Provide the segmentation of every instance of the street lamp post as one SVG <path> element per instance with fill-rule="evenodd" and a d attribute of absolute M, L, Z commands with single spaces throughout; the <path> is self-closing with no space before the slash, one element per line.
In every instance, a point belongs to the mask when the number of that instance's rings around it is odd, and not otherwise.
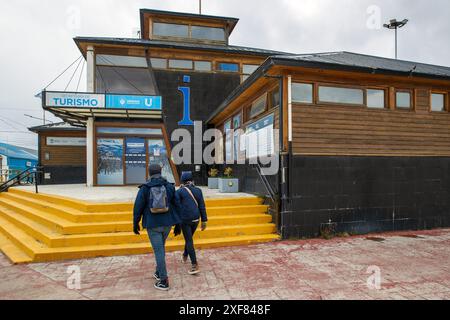
<path fill-rule="evenodd" d="M 401 21 L 397 21 L 396 19 L 391 19 L 393 20 L 390 20 L 389 24 L 384 24 L 383 26 L 388 29 L 394 29 L 395 31 L 395 59 L 398 59 L 398 29 L 403 27 L 407 24 L 409 20 L 407 19 L 405 19 Z"/>

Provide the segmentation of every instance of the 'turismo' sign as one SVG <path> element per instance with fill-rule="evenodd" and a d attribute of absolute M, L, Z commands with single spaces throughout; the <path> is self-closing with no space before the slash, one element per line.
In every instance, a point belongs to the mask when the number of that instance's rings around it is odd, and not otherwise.
<path fill-rule="evenodd" d="M 45 91 L 45 107 L 58 108 L 75 108 L 98 109 L 117 109 L 158 111 L 162 110 L 162 100 L 161 96 L 130 95 L 108 94 L 75 93 L 57 92 L 53 92 Z"/>
<path fill-rule="evenodd" d="M 45 92 L 46 107 L 59 107 L 63 108 L 67 107 L 72 108 L 105 108 L 105 95 L 101 94 L 72 93 L 50 92 Z"/>

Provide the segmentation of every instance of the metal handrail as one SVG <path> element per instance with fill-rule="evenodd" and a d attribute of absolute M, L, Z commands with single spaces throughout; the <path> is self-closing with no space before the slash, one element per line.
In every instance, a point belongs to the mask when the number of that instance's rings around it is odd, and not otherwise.
<path fill-rule="evenodd" d="M 259 176 L 262 181 L 265 188 L 268 193 L 269 196 L 272 201 L 272 203 L 275 203 L 276 201 L 276 193 L 273 188 L 271 184 L 268 180 L 266 176 L 262 174 L 262 169 L 258 162 L 256 165 L 255 163 L 255 168 Z"/>
<path fill-rule="evenodd" d="M 5 182 L 0 185 L 0 193 L 8 191 L 8 189 L 17 185 L 20 185 L 23 181 L 31 176 L 35 176 L 32 182 L 35 186 L 35 190 L 37 194 L 38 192 L 39 174 L 43 172 L 37 169 L 42 169 L 42 167 L 31 167 L 21 172 L 12 178 Z"/>

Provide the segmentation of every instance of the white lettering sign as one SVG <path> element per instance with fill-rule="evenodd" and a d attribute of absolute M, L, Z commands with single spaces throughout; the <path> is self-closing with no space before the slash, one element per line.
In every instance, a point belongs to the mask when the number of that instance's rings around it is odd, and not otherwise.
<path fill-rule="evenodd" d="M 86 146 L 86 138 L 80 137 L 47 137 L 46 142 L 47 146 Z"/>
<path fill-rule="evenodd" d="M 81 108 L 105 108 L 105 96 L 101 94 L 89 94 L 71 93 L 67 93 L 45 92 L 46 100 L 46 107 L 58 107 Z"/>

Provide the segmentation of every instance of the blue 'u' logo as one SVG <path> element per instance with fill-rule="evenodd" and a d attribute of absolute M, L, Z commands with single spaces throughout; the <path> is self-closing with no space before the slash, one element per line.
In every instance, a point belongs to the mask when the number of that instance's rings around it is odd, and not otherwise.
<path fill-rule="evenodd" d="M 190 117 L 190 87 L 178 87 L 178 91 L 182 92 L 183 98 L 183 118 L 182 120 L 178 122 L 178 125 L 183 126 L 193 126 L 194 124 Z M 190 76 L 183 76 L 183 82 L 186 83 L 190 83 Z"/>

